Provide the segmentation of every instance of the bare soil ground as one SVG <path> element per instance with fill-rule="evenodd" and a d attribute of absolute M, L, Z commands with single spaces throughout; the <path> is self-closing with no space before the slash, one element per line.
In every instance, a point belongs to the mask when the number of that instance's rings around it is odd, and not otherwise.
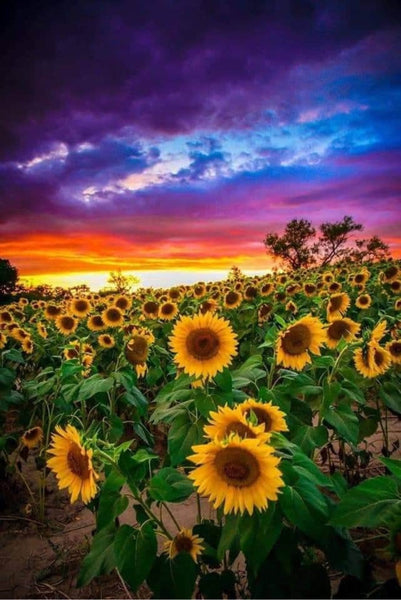
<path fill-rule="evenodd" d="M 67 493 L 58 491 L 54 480 L 50 476 L 46 498 L 46 516 L 44 524 L 37 520 L 37 516 L 30 512 L 30 498 L 23 486 L 9 490 L 9 496 L 13 503 L 0 515 L 0 598 L 149 598 L 149 590 L 144 586 L 134 594 L 129 592 L 116 573 L 101 577 L 84 588 L 76 588 L 76 581 L 82 559 L 88 551 L 95 524 L 94 515 L 80 503 L 70 505 Z M 364 542 L 363 552 L 372 557 L 377 579 L 384 580 L 394 576 L 393 566 L 384 553 L 379 540 L 369 539 Z M 196 521 L 195 499 L 191 498 L 179 505 L 170 505 L 181 526 L 191 527 Z M 390 445 L 401 440 L 401 420 L 390 415 L 388 422 Z M 34 489 L 37 472 L 34 467 L 34 457 L 29 457 L 28 461 L 22 465 L 23 473 Z M 384 466 L 377 460 L 372 460 L 361 475 L 371 477 L 384 473 Z M 368 447 L 377 457 L 382 453 L 382 435 L 376 434 L 368 441 Z M 133 509 L 128 509 L 121 517 L 121 522 L 135 524 Z M 202 505 L 203 517 L 213 517 L 213 511 L 205 500 Z M 338 583 L 338 574 L 332 573 L 333 590 Z M 165 513 L 166 524 L 174 531 L 174 526 Z M 399 459 L 401 454 L 398 449 L 392 456 Z M 366 538 L 373 537 L 371 532 L 366 532 Z M 333 457 L 338 467 L 338 456 Z"/>

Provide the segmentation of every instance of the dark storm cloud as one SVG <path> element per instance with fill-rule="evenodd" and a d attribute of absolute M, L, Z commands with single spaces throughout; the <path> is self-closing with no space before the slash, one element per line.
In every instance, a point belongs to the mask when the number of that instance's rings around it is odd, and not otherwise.
<path fill-rule="evenodd" d="M 0 103 L 1 157 L 23 161 L 56 139 L 72 145 L 85 141 L 96 143 L 107 134 L 128 126 L 135 130 L 149 133 L 190 131 L 194 126 L 228 127 L 249 124 L 249 115 L 261 109 L 261 93 L 265 100 L 270 87 L 278 84 L 286 71 L 296 64 L 325 59 L 379 29 L 393 26 L 400 17 L 400 4 L 395 1 L 372 0 L 343 2 L 297 0 L 278 2 L 255 0 L 187 0 L 146 2 L 138 1 L 41 1 L 25 0 L 21 2 L 4 2 L 2 7 L 1 66 L 2 93 Z M 278 108 L 282 117 L 293 115 L 294 107 L 282 101 Z"/>

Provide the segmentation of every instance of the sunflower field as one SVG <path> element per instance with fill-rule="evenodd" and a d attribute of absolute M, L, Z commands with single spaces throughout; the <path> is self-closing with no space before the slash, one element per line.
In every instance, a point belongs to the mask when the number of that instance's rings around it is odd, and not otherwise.
<path fill-rule="evenodd" d="M 28 490 L 34 518 L 45 523 L 51 484 L 56 484 L 72 501 L 84 503 L 93 513 L 94 526 L 90 549 L 80 565 L 77 587 L 115 570 L 133 598 L 140 587 L 156 598 L 294 598 L 399 597 L 401 580 L 401 464 L 398 438 L 390 433 L 389 421 L 400 422 L 401 406 L 401 266 L 397 262 L 356 264 L 253 277 L 236 276 L 217 283 L 203 283 L 166 289 L 141 289 L 129 295 L 91 293 L 58 301 L 21 299 L 0 308 L 0 466 L 2 481 L 21 479 Z M 386 580 L 376 577 L 363 541 L 377 539 L 393 572 Z M 34 457 L 38 485 L 33 491 L 24 474 L 28 457 Z M 181 506 L 190 507 L 192 521 L 181 522 Z"/>

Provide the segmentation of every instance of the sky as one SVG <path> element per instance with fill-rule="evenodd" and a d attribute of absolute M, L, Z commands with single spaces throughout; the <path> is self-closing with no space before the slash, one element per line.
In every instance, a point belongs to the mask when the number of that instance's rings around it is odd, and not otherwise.
<path fill-rule="evenodd" d="M 324 0 L 214 0 L 94 1 L 26 0 L 2 3 L 0 18 L 1 91 L 0 98 L 0 257 L 9 259 L 23 278 L 59 282 L 98 276 L 98 281 L 117 268 L 143 275 L 145 285 L 162 271 L 171 273 L 173 285 L 185 272 L 196 281 L 236 265 L 248 272 L 268 270 L 273 264 L 262 243 L 268 231 L 281 232 L 291 218 L 308 218 L 315 226 L 350 215 L 364 225 L 363 238 L 377 234 L 388 243 L 393 255 L 401 258 L 401 5 L 397 0 L 332 1 Z"/>

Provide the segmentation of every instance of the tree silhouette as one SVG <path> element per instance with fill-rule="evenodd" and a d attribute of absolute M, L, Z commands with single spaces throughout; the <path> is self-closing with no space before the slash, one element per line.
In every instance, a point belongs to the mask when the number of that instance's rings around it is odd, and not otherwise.
<path fill-rule="evenodd" d="M 16 268 L 10 264 L 9 260 L 7 259 L 0 258 L 0 299 L 10 295 L 15 289 L 18 278 L 18 272 Z"/>

